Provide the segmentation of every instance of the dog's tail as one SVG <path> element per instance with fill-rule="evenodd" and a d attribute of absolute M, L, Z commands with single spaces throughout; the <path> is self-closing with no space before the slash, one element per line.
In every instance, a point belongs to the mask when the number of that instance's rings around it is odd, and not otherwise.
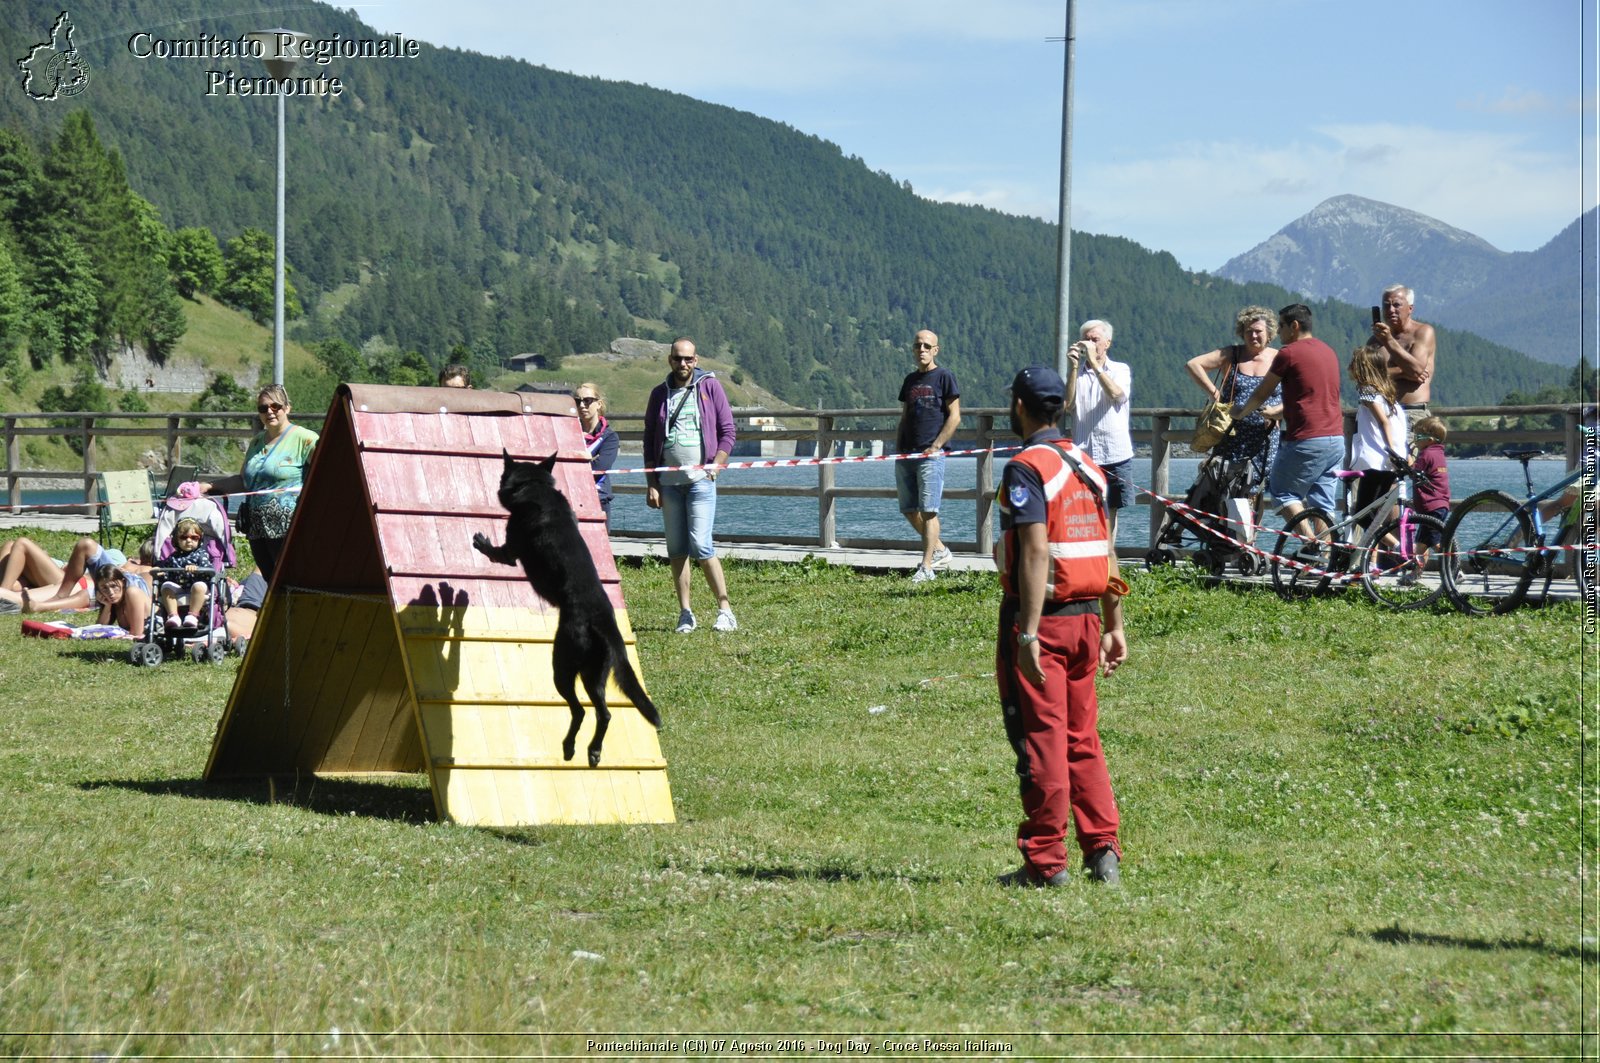
<path fill-rule="evenodd" d="M 633 669 L 619 629 L 612 623 L 606 634 L 613 658 L 614 674 L 621 689 L 649 723 L 659 729 L 661 725 L 660 714 Z"/>

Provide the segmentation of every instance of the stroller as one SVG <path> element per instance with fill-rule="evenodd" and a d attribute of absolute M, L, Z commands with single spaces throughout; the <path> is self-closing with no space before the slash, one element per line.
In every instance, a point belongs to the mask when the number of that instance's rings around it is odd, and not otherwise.
<path fill-rule="evenodd" d="M 225 613 L 232 600 L 224 569 L 236 563 L 231 527 L 225 508 L 212 499 L 200 496 L 196 484 L 185 483 L 164 503 L 156 527 L 154 542 L 157 563 L 150 573 L 152 589 L 157 591 L 143 640 L 135 643 L 129 654 L 134 665 L 152 667 L 187 654 L 195 662 L 219 662 L 236 646 L 226 630 Z M 167 627 L 159 593 L 162 583 L 195 579 L 206 583 L 206 603 L 197 628 Z M 204 544 L 213 564 L 209 569 L 191 571 L 160 565 L 175 554 L 173 528 L 184 518 L 194 519 L 201 527 Z M 187 593 L 178 598 L 180 609 L 187 603 Z"/>
<path fill-rule="evenodd" d="M 1196 479 L 1183 500 L 1186 510 L 1170 508 L 1163 513 L 1163 522 L 1154 547 L 1145 556 L 1149 566 L 1173 563 L 1181 550 L 1192 547 L 1191 560 L 1213 578 L 1220 578 L 1229 564 L 1234 564 L 1242 575 L 1251 576 L 1262 570 L 1264 564 L 1258 555 L 1241 547 L 1238 541 L 1247 541 L 1247 531 L 1229 519 L 1229 500 L 1258 495 L 1265 481 L 1265 449 L 1255 457 L 1228 460 L 1213 452 L 1200 466 Z"/>

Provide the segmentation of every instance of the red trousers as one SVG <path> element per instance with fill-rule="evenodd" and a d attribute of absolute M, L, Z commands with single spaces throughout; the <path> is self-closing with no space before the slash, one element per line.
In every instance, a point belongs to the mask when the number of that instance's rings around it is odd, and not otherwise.
<path fill-rule="evenodd" d="M 1038 631 L 1041 665 L 1046 681 L 1042 688 L 1025 679 L 1016 666 L 1017 647 L 1014 612 L 1003 607 L 997 649 L 997 680 L 1007 736 L 1016 752 L 1024 819 L 1019 826 L 1017 843 L 1026 862 L 1045 878 L 1062 870 L 1068 862 L 1064 839 L 1070 815 L 1074 822 L 1077 844 L 1085 857 L 1109 845 L 1121 856 L 1118 838 L 1119 816 L 1097 728 L 1098 715 L 1095 680 L 1099 660 L 1101 620 L 1097 613 L 1042 617 Z"/>

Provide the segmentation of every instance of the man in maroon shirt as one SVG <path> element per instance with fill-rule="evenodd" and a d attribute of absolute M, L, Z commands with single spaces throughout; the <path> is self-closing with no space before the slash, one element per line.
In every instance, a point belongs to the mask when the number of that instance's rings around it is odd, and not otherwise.
<path fill-rule="evenodd" d="M 1269 476 L 1268 489 L 1280 506 L 1279 513 L 1286 521 L 1309 505 L 1333 514 L 1336 503 L 1336 472 L 1342 461 L 1345 447 L 1340 399 L 1340 365 L 1335 351 L 1312 335 L 1312 311 L 1303 304 L 1292 304 L 1279 311 L 1279 337 L 1283 344 L 1267 373 L 1248 401 L 1235 406 L 1232 414 L 1236 422 L 1252 413 L 1282 382 L 1284 436 Z"/>

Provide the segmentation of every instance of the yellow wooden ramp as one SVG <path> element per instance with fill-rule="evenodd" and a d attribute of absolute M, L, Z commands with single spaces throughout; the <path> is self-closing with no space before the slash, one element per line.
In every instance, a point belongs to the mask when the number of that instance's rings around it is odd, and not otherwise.
<path fill-rule="evenodd" d="M 283 555 L 213 745 L 206 778 L 298 772 L 359 773 L 427 771 L 439 817 L 464 824 L 507 826 L 562 823 L 673 822 L 666 765 L 656 734 L 613 681 L 606 692 L 613 716 L 599 768 L 588 768 L 585 750 L 595 721 L 589 704 L 573 761 L 563 761 L 560 748 L 571 714 L 551 683 L 551 653 L 558 612 L 534 593 L 520 569 L 497 565 L 470 548 L 475 531 L 501 542 L 506 517 L 496 498 L 504 448 L 523 461 L 559 453 L 556 476 L 575 512 L 618 617 L 634 669 L 643 678 L 574 409 L 566 396 L 510 395 L 449 389 L 345 386 L 333 402 Z"/>

